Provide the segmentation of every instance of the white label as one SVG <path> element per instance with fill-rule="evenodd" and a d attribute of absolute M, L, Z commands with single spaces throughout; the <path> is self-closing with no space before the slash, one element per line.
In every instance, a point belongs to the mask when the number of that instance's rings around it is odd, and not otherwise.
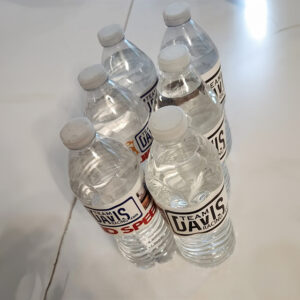
<path fill-rule="evenodd" d="M 202 78 L 209 87 L 214 91 L 217 96 L 220 103 L 222 103 L 225 99 L 226 94 L 225 92 L 223 79 L 221 69 L 221 65 L 219 59 L 218 61 L 209 71 L 202 75 Z"/>
<path fill-rule="evenodd" d="M 140 97 L 144 102 L 145 103 L 146 103 L 150 113 L 151 114 L 152 110 L 153 112 L 156 104 L 157 95 L 157 91 L 156 87 L 158 82 L 158 78 L 155 83 L 150 89 L 149 91 L 148 91 Z"/>
<path fill-rule="evenodd" d="M 220 120 L 217 124 L 212 130 L 205 134 L 205 136 L 216 148 L 218 152 L 220 160 L 222 163 L 225 159 L 227 151 L 225 123 L 224 114 Z"/>
<path fill-rule="evenodd" d="M 227 214 L 228 210 L 227 198 L 226 193 L 224 187 L 224 183 L 220 187 L 210 194 L 210 196 L 200 203 L 196 209 L 190 210 L 192 208 L 171 210 L 160 208 L 163 212 L 166 218 L 175 234 L 180 235 L 186 236 L 196 234 L 206 233 L 218 227 L 224 220 Z"/>
<path fill-rule="evenodd" d="M 152 145 L 153 139 L 152 135 L 148 127 L 148 119 L 147 121 L 141 130 L 134 136 L 127 141 L 126 140 L 125 145 L 137 155 L 140 157 L 140 163 L 143 163 L 148 158 L 151 145 Z"/>
<path fill-rule="evenodd" d="M 151 221 L 157 210 L 154 202 L 143 180 L 143 173 L 141 172 L 139 179 L 130 192 L 110 205 L 105 205 L 100 209 L 93 208 L 88 206 L 85 206 L 88 211 L 92 215 L 103 230 L 110 234 L 128 234 L 145 227 Z"/>

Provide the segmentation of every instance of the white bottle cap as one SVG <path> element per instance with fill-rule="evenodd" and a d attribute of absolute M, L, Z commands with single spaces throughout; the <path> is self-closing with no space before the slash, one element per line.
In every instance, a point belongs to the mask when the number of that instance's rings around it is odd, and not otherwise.
<path fill-rule="evenodd" d="M 78 150 L 83 148 L 90 144 L 91 142 L 94 138 L 96 133 L 94 128 L 92 124 L 89 119 L 82 117 L 78 117 L 80 118 L 74 118 L 64 125 L 60 132 L 60 136 L 62 141 L 66 147 L 72 150 Z"/>
<path fill-rule="evenodd" d="M 191 18 L 191 14 L 189 5 L 185 2 L 176 2 L 167 6 L 164 11 L 163 14 L 164 19 L 166 26 L 171 26 L 169 27 L 181 25 L 185 23 Z"/>
<path fill-rule="evenodd" d="M 187 117 L 184 111 L 180 107 L 176 106 L 165 106 L 152 113 L 149 122 L 149 128 L 152 134 L 154 139 L 159 142 L 166 143 L 178 140 L 184 135 L 188 127 L 188 122 Z"/>
<path fill-rule="evenodd" d="M 158 57 L 158 62 L 160 70 L 166 72 L 179 72 L 181 71 L 189 65 L 190 61 L 190 55 L 188 50 L 186 46 L 179 44 L 177 45 L 172 45 L 167 47 L 160 51 L 160 53 Z"/>
<path fill-rule="evenodd" d="M 105 27 L 98 31 L 97 37 L 98 36 L 99 43 L 104 47 L 109 47 L 114 45 L 121 41 L 123 38 L 124 40 L 124 32 L 120 25 L 116 24 L 112 24 Z"/>
<path fill-rule="evenodd" d="M 84 90 L 92 90 L 100 87 L 100 86 L 104 84 L 108 78 L 107 72 L 106 71 L 102 65 L 97 64 L 88 67 L 81 71 L 78 76 L 78 80 L 81 86 Z"/>

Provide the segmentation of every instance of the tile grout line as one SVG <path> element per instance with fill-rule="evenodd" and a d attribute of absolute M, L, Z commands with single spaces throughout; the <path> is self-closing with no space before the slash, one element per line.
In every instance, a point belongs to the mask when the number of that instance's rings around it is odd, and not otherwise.
<path fill-rule="evenodd" d="M 134 0 L 131 0 L 130 6 L 128 12 L 125 22 L 124 27 L 124 32 L 126 31 L 129 19 L 132 9 L 134 2 Z"/>
<path fill-rule="evenodd" d="M 63 233 L 61 237 L 57 253 L 53 267 L 49 281 L 44 294 L 43 300 L 46 300 L 47 298 L 48 292 L 53 280 L 57 265 L 60 255 L 63 242 L 71 219 L 73 210 L 76 203 L 77 199 L 78 198 L 74 197 L 68 216 Z M 134 0 L 131 0 L 131 1 L 128 12 L 125 22 L 124 27 L 124 31 L 126 31 L 127 26 L 132 9 L 134 2 Z"/>
<path fill-rule="evenodd" d="M 290 26 L 284 27 L 276 31 L 275 34 L 285 31 L 297 28 L 298 27 L 300 27 L 300 24 L 295 24 Z"/>
<path fill-rule="evenodd" d="M 56 270 L 57 265 L 60 255 L 63 242 L 68 229 L 74 207 L 77 201 L 77 199 L 78 198 L 74 197 L 70 210 L 68 216 L 64 229 L 63 233 L 60 240 L 57 253 L 51 274 L 49 281 L 44 294 L 43 300 L 46 300 L 47 298 L 48 292 L 50 287 L 52 283 L 53 278 Z"/>

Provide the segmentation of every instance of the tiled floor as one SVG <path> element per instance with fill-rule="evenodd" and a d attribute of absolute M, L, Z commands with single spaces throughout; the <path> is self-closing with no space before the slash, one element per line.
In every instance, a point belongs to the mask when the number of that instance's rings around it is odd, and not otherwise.
<path fill-rule="evenodd" d="M 300 107 L 298 87 L 300 63 L 300 5 L 298 1 L 230 0 L 190 0 L 193 17 L 211 34 L 220 51 L 227 94 L 226 108 L 233 135 L 233 148 L 228 162 L 232 184 L 230 207 L 237 238 L 235 252 L 229 260 L 217 268 L 203 269 L 190 265 L 177 256 L 169 263 L 157 266 L 147 271 L 137 269 L 120 256 L 110 238 L 102 232 L 78 202 L 73 209 L 69 225 L 63 237 L 74 196 L 68 188 L 66 159 L 67 154 L 58 137 L 58 131 L 66 119 L 79 114 L 80 92 L 75 78 L 82 67 L 100 60 L 100 49 L 96 37 L 97 30 L 106 24 L 119 23 L 124 26 L 129 15 L 126 36 L 140 47 L 156 62 L 160 42 L 165 28 L 161 14 L 164 7 L 171 1 L 153 0 L 134 0 L 131 11 L 129 0 L 99 1 L 93 0 L 59 1 L 16 0 L 0 2 L 1 69 L 0 74 L 1 83 L 0 102 L 2 149 L 1 189 L 3 197 L 0 213 L 0 299 L 35 300 L 44 298 L 50 280 L 47 300 L 155 299 L 300 299 L 300 227 L 298 186 L 300 177 L 299 136 L 298 132 Z M 53 273 L 53 266 L 57 256 L 59 260 Z M 61 250 L 59 246 L 63 235 Z"/>

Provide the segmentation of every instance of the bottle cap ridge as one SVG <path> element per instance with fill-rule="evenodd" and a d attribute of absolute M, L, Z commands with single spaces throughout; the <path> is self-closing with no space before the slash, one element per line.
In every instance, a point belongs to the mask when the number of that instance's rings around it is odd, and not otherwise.
<path fill-rule="evenodd" d="M 108 77 L 107 73 L 103 66 L 99 64 L 97 64 L 88 67 L 81 71 L 78 76 L 78 80 L 81 86 L 84 90 L 92 90 L 98 88 L 105 83 Z"/>
<path fill-rule="evenodd" d="M 120 25 L 118 24 L 114 24 L 101 28 L 103 29 L 99 30 L 97 35 L 100 43 L 103 47 L 109 47 L 114 45 L 121 41 L 123 38 L 124 40 L 124 32 Z"/>
<path fill-rule="evenodd" d="M 189 5 L 185 2 L 176 2 L 171 4 L 166 7 L 163 13 L 164 23 L 165 21 L 166 26 L 172 27 L 181 25 L 185 23 L 191 18 L 191 14 Z"/>
<path fill-rule="evenodd" d="M 96 133 L 94 128 L 90 120 L 84 117 L 78 117 L 80 118 L 75 118 L 66 123 L 62 129 L 61 128 L 60 135 L 61 139 L 65 146 L 71 150 L 79 150 L 89 145 L 94 138 Z"/>
<path fill-rule="evenodd" d="M 155 140 L 163 143 L 175 141 L 181 138 L 185 133 L 188 127 L 188 123 L 187 116 L 181 108 L 177 106 L 165 106 L 152 113 L 149 122 L 149 128 Z"/>

